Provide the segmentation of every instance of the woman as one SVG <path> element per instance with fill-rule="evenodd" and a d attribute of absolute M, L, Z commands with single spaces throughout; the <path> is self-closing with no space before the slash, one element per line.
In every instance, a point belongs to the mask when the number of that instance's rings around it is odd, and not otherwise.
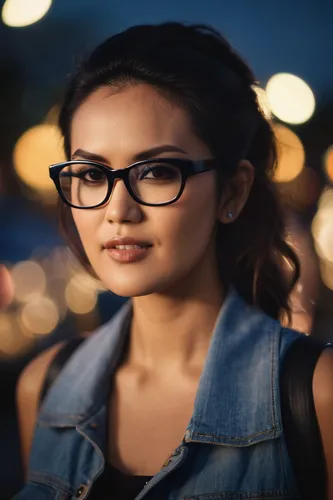
<path fill-rule="evenodd" d="M 297 258 L 285 241 L 283 220 L 271 180 L 276 158 L 274 136 L 257 103 L 252 72 L 222 37 L 210 28 L 169 23 L 156 26 L 137 26 L 106 40 L 73 75 L 59 119 L 69 161 L 49 168 L 62 200 L 61 217 L 71 247 L 86 268 L 116 294 L 131 298 L 118 314 L 79 347 L 60 374 L 37 415 L 40 392 L 46 372 L 58 346 L 33 361 L 21 376 L 18 393 L 24 463 L 28 464 L 27 485 L 17 498 L 32 499 L 107 498 L 196 499 L 239 498 L 298 498 L 298 491 L 284 440 L 279 395 L 279 369 L 286 350 L 301 334 L 280 325 L 290 314 L 288 299 L 298 274 Z M 315 401 L 329 474 L 329 498 L 333 500 L 333 442 L 330 427 L 333 414 L 333 360 L 330 352 L 324 352 L 316 368 L 314 383 Z M 295 270 L 292 280 L 285 270 L 285 260 Z"/>

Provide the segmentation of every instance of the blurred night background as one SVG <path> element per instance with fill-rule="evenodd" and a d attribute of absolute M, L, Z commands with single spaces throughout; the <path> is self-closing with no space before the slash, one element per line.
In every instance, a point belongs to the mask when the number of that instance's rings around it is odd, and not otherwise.
<path fill-rule="evenodd" d="M 48 165 L 62 160 L 63 154 L 56 124 L 59 107 L 69 74 L 80 59 L 105 38 L 134 24 L 153 23 L 171 20 L 209 24 L 221 31 L 252 67 L 258 79 L 258 94 L 264 110 L 273 121 L 279 146 L 279 164 L 276 175 L 276 181 L 286 212 L 288 236 L 295 246 L 302 263 L 302 277 L 295 290 L 293 326 L 322 340 L 333 340 L 333 29 L 333 3 L 328 0 L 270 0 L 204 0 L 169 0 L 165 2 L 151 1 L 121 0 L 1 0 L 0 41 L 1 45 L 0 60 L 1 89 L 0 96 L 0 263 L 5 264 L 14 279 L 15 295 L 8 307 L 0 312 L 0 378 L 1 398 L 0 427 L 0 499 L 10 498 L 22 485 L 15 407 L 15 384 L 20 371 L 36 354 L 59 340 L 92 330 L 111 317 L 124 300 L 104 290 L 101 285 L 85 274 L 67 250 L 58 230 L 57 219 L 57 198 L 48 176 Z M 38 17 L 39 7 L 41 19 L 23 27 Z"/>

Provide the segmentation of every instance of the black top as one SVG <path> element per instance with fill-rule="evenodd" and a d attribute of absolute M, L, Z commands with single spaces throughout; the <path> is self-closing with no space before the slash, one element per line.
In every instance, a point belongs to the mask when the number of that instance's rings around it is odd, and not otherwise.
<path fill-rule="evenodd" d="M 95 482 L 89 495 L 88 500 L 133 500 L 140 492 L 151 478 L 151 476 L 142 476 L 128 475 L 108 464 L 106 464 L 106 468 L 99 478 Z"/>

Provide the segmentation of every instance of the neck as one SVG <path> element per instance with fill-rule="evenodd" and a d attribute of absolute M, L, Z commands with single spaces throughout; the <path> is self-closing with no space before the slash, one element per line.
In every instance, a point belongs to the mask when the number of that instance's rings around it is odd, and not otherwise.
<path fill-rule="evenodd" d="M 218 313 L 224 300 L 224 291 L 215 268 L 208 269 L 205 265 L 176 285 L 173 290 L 168 292 L 133 298 L 133 315 L 127 363 L 132 366 L 155 374 L 159 372 L 169 374 L 173 372 L 193 372 L 201 371 L 204 363 Z"/>

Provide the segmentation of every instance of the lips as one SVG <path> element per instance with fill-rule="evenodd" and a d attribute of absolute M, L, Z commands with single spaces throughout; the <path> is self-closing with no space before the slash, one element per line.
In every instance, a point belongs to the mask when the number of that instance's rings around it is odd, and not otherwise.
<path fill-rule="evenodd" d="M 123 250 L 128 250 L 137 248 L 141 249 L 142 248 L 148 248 L 152 246 L 153 246 L 150 242 L 136 239 L 128 237 L 123 237 L 125 238 L 113 238 L 107 241 L 102 245 L 106 249 L 113 249 L 117 248 Z"/>
<path fill-rule="evenodd" d="M 127 264 L 137 262 L 142 260 L 146 258 L 150 253 L 150 249 L 153 245 L 146 241 L 138 240 L 131 238 L 115 238 L 110 240 L 109 240 L 104 244 L 104 248 L 109 256 L 115 261 L 119 263 Z"/>

